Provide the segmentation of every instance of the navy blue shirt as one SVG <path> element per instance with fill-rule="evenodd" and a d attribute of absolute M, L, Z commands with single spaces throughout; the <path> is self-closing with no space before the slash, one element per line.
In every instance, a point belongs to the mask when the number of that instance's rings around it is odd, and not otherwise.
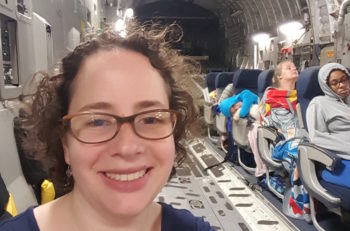
<path fill-rule="evenodd" d="M 162 207 L 162 215 L 161 230 L 164 231 L 215 231 L 215 229 L 209 225 L 209 223 L 205 221 L 200 217 L 195 217 L 192 213 L 187 210 L 181 209 L 176 209 L 171 206 L 167 204 L 161 203 Z M 0 231 L 40 231 L 34 216 L 33 209 L 35 207 L 31 207 L 15 217 L 0 224 Z"/>

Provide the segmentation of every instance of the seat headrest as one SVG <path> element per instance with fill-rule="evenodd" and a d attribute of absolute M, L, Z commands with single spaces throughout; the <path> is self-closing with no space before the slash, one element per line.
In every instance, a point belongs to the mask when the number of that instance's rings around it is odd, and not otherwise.
<path fill-rule="evenodd" d="M 265 91 L 267 87 L 272 85 L 272 80 L 274 72 L 274 70 L 264 70 L 259 74 L 257 88 L 258 96 L 260 99 L 262 98 Z"/>
<path fill-rule="evenodd" d="M 216 76 L 221 72 L 211 72 L 207 74 L 206 77 L 206 87 L 208 87 L 208 91 L 210 92 L 214 90 L 215 90 L 215 84 Z"/>
<path fill-rule="evenodd" d="M 233 79 L 234 72 L 221 72 L 223 73 L 219 73 L 216 78 L 215 83 L 215 88 L 225 88 L 228 84 L 232 83 L 232 79 Z"/>
<path fill-rule="evenodd" d="M 324 94 L 319 85 L 318 78 L 318 74 L 320 67 L 318 66 L 314 66 L 306 69 L 301 72 L 299 76 L 297 81 L 296 86 L 298 101 L 300 105 L 304 126 L 306 130 L 307 128 L 306 117 L 306 111 L 309 104 L 311 100 L 315 97 L 320 95 L 324 95 Z"/>
<path fill-rule="evenodd" d="M 246 89 L 247 89 L 253 92 L 253 93 L 257 93 L 257 87 L 258 77 L 261 72 L 261 70 L 242 69 L 234 72 L 233 82 L 235 95 L 236 94 L 237 94 Z"/>

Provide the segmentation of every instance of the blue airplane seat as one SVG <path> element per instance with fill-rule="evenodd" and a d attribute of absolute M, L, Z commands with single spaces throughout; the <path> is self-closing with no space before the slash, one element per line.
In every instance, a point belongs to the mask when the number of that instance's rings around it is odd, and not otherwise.
<path fill-rule="evenodd" d="M 275 128 L 267 126 L 260 126 L 258 129 L 258 148 L 260 156 L 267 168 L 266 175 L 267 186 L 270 191 L 275 194 L 278 198 L 283 199 L 284 195 L 273 187 L 270 181 L 270 171 L 276 173 L 274 174 L 280 175 L 284 177 L 290 174 L 282 162 L 278 162 L 272 159 L 272 147 L 278 142 L 279 138 L 278 132 Z M 260 73 L 258 80 L 258 96 L 260 100 L 263 96 L 267 87 L 272 85 L 272 81 L 274 73 L 274 70 L 265 70 Z"/>
<path fill-rule="evenodd" d="M 336 154 L 311 143 L 303 143 L 298 146 L 298 156 L 297 163 L 300 177 L 310 196 L 310 206 L 313 223 L 318 230 L 324 230 L 318 223 L 316 219 L 316 215 L 314 203 L 312 198 L 315 198 L 323 203 L 326 207 L 331 209 L 341 207 L 350 210 L 350 188 L 333 184 L 328 182 L 326 177 L 321 178 L 318 173 L 321 166 L 323 166 L 332 172 L 337 172 L 341 167 L 344 160 L 337 156 Z M 312 98 L 320 95 L 324 95 L 323 91 L 320 88 L 318 81 L 318 75 L 319 67 L 310 67 L 300 73 L 296 86 L 298 99 L 300 106 L 300 113 L 303 120 L 304 127 L 307 131 L 306 114 L 307 108 Z M 344 173 L 342 175 L 344 180 L 349 180 L 348 174 Z"/>
<path fill-rule="evenodd" d="M 262 98 L 266 88 L 272 85 L 272 80 L 274 72 L 274 70 L 265 70 L 261 72 L 258 77 L 257 90 L 258 96 L 260 100 Z"/>
<path fill-rule="evenodd" d="M 257 89 L 258 77 L 262 70 L 261 70 L 241 69 L 234 72 L 233 82 L 235 93 L 236 94 L 237 94 L 246 89 L 250 90 L 256 94 L 257 94 Z"/>
<path fill-rule="evenodd" d="M 321 185 L 331 194 L 341 199 L 341 205 L 342 207 L 348 209 L 346 210 L 350 210 L 350 188 L 348 188 L 330 183 L 324 180 L 320 180 Z M 347 180 L 349 180 L 349 176 L 345 177 L 344 175 L 344 179 Z"/>
<path fill-rule="evenodd" d="M 208 87 L 208 91 L 211 92 L 214 90 L 215 90 L 215 83 L 217 75 L 221 72 L 211 72 L 207 74 L 205 80 L 206 78 L 206 86 Z"/>
<path fill-rule="evenodd" d="M 247 118 L 241 118 L 237 121 L 232 121 L 232 137 L 234 141 L 237 146 L 237 155 L 239 164 L 247 171 L 254 174 L 256 165 L 254 159 L 251 149 L 249 145 L 248 138 L 249 127 L 248 126 L 249 122 Z M 258 77 L 262 70 L 240 69 L 240 70 L 235 71 L 233 79 L 233 85 L 235 94 L 239 93 L 246 89 L 251 91 L 257 95 Z"/>
<path fill-rule="evenodd" d="M 218 74 L 215 81 L 215 86 L 217 93 L 217 100 L 219 100 L 224 90 L 228 84 L 232 83 L 234 72 L 223 72 L 219 74 Z M 216 125 L 216 129 L 222 134 L 227 132 L 227 119 L 223 114 L 219 113 L 220 114 L 217 114 L 215 119 Z M 226 153 L 227 151 L 224 147 L 223 143 L 221 141 L 221 147 Z"/>
<path fill-rule="evenodd" d="M 222 72 L 218 74 L 215 80 L 215 86 L 216 90 L 218 88 L 225 88 L 228 84 L 232 83 L 233 78 L 234 74 L 234 72 Z"/>
<path fill-rule="evenodd" d="M 307 130 L 306 119 L 306 109 L 313 97 L 321 95 L 325 95 L 324 94 L 319 85 L 318 80 L 318 72 L 320 68 L 321 67 L 315 66 L 306 69 L 300 73 L 298 80 L 296 84 L 297 93 L 298 101 L 300 106 L 301 112 L 301 114 L 303 121 L 302 121 L 305 129 Z"/>

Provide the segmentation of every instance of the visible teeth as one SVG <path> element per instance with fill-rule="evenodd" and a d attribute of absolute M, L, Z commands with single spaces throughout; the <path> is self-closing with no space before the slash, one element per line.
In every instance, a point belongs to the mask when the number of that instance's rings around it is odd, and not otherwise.
<path fill-rule="evenodd" d="M 145 175 L 146 171 L 147 170 L 142 170 L 137 172 L 129 174 L 120 174 L 108 173 L 104 174 L 109 178 L 118 181 L 132 181 L 140 178 Z"/>

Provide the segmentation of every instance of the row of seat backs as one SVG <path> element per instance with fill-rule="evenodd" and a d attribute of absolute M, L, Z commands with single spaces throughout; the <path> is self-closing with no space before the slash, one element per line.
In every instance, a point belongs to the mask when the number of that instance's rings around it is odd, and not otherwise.
<path fill-rule="evenodd" d="M 273 70 L 266 70 L 264 71 L 260 70 L 243 69 L 233 72 L 209 73 L 206 77 L 206 84 L 209 90 L 216 90 L 219 98 L 222 92 L 222 91 L 228 84 L 233 83 L 234 93 L 238 94 L 242 91 L 247 89 L 262 96 L 265 90 L 271 83 L 273 72 Z M 226 132 L 225 124 L 225 120 L 222 118 L 217 118 L 216 122 L 216 126 L 219 132 Z M 242 132 L 241 127 L 235 127 L 235 130 L 241 131 L 235 135 L 235 138 L 244 141 L 246 138 L 247 128 L 246 132 Z M 237 140 L 235 141 L 245 146 L 246 146 L 246 142 L 239 142 Z"/>
<path fill-rule="evenodd" d="M 272 70 L 266 70 L 262 71 L 262 70 L 241 69 L 234 72 L 211 72 L 206 75 L 206 86 L 208 87 L 208 91 L 210 92 L 216 89 L 221 89 L 227 86 L 228 84 L 233 83 L 235 94 L 237 94 L 246 89 L 250 90 L 255 93 L 261 98 L 266 88 L 271 85 L 273 75 L 274 71 Z"/>
<path fill-rule="evenodd" d="M 223 88 L 227 85 L 232 81 L 236 94 L 239 93 L 245 89 L 249 89 L 255 93 L 257 93 L 259 98 L 263 98 L 262 97 L 266 88 L 272 84 L 272 79 L 274 70 L 253 70 L 246 69 L 242 70 L 238 70 L 234 72 L 212 72 L 207 74 L 206 79 L 206 85 L 209 90 L 209 92 L 214 90 L 217 88 Z M 302 71 L 299 76 L 296 86 L 298 98 L 301 108 L 303 115 L 305 115 L 307 107 L 312 98 L 318 95 L 324 95 L 318 83 L 318 73 L 319 69 L 318 65 L 313 67 L 310 67 Z M 305 125 L 307 121 L 303 121 Z"/>
<path fill-rule="evenodd" d="M 318 66 L 314 66 L 306 69 L 301 72 L 297 81 L 296 85 L 298 101 L 300 105 L 302 114 L 303 122 L 305 128 L 307 131 L 306 116 L 306 110 L 311 100 L 315 97 L 324 94 L 319 85 L 318 80 L 318 74 L 320 67 Z M 272 81 L 274 70 L 239 70 L 234 73 L 233 81 L 236 94 L 244 90 L 244 89 L 248 89 L 255 93 L 257 93 L 259 98 L 261 99 L 267 87 L 272 85 Z"/>
<path fill-rule="evenodd" d="M 224 88 L 230 83 L 232 83 L 233 75 L 234 77 L 234 72 L 211 72 L 207 74 L 205 80 L 206 87 L 208 87 L 208 91 L 210 92 L 218 88 Z"/>

